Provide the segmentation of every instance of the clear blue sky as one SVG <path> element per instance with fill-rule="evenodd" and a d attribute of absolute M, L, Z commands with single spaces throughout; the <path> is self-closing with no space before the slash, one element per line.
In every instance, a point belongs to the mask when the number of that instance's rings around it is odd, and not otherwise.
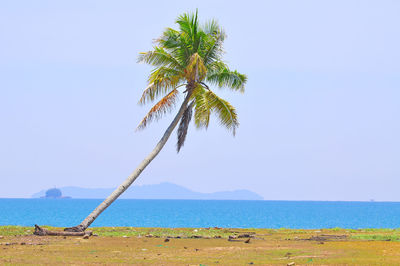
<path fill-rule="evenodd" d="M 150 106 L 140 107 L 137 102 L 144 87 L 150 67 L 136 63 L 137 53 L 151 49 L 153 39 L 159 36 L 165 27 L 174 27 L 174 20 L 181 13 L 198 9 L 201 20 L 216 18 L 227 32 L 226 59 L 231 66 L 248 75 L 246 93 L 242 95 L 224 91 L 216 91 L 231 101 L 238 109 L 241 124 L 235 139 L 215 121 L 206 132 L 191 127 L 184 148 L 178 155 L 175 150 L 175 133 L 164 149 L 140 177 L 137 184 L 152 184 L 168 181 L 202 192 L 238 189 L 247 189 L 257 192 L 266 199 L 309 200 L 400 200 L 400 1 L 338 1 L 228 1 L 26 1 L 2 0 L 0 4 L 0 197 L 28 197 L 39 190 L 55 186 L 114 187 L 120 184 L 154 146 L 171 120 L 171 115 L 137 134 L 133 131 Z"/>

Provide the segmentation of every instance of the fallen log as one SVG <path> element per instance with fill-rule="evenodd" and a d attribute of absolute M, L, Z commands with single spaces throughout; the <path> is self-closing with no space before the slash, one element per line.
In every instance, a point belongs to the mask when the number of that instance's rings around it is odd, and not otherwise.
<path fill-rule="evenodd" d="M 35 225 L 34 235 L 43 236 L 91 236 L 92 234 L 92 232 L 91 231 L 85 232 L 86 231 L 79 232 L 75 232 L 57 231 L 51 231 L 47 229 L 41 227 L 37 225 Z"/>

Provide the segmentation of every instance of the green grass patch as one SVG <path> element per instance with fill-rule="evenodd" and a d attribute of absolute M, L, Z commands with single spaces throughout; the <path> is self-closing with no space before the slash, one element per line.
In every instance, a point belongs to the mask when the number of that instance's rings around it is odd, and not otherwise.
<path fill-rule="evenodd" d="M 357 235 L 354 235 L 350 237 L 353 239 L 361 240 L 378 241 L 400 241 L 400 235 L 391 235 L 373 234 L 361 234 Z"/>
<path fill-rule="evenodd" d="M 0 235 L 3 236 L 10 236 L 25 235 L 32 234 L 34 230 L 34 228 L 32 227 L 14 226 L 0 226 Z"/>
<path fill-rule="evenodd" d="M 207 237 L 213 238 L 216 237 L 227 238 L 229 235 L 238 234 L 236 230 L 225 229 L 203 228 L 148 228 L 126 227 L 94 227 L 89 229 L 94 233 L 100 236 L 142 236 L 151 235 L 154 237 L 177 237 L 188 238 L 196 236 Z M 244 233 L 250 230 L 239 230 Z"/>

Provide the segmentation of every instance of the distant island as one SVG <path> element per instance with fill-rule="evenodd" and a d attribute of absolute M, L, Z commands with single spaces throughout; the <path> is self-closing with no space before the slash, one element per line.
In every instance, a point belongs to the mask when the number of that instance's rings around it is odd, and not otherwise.
<path fill-rule="evenodd" d="M 51 188 L 53 189 L 48 189 L 45 193 L 45 195 L 40 197 L 41 198 L 55 199 L 64 198 L 72 198 L 68 196 L 63 196 L 61 190 L 56 188 Z"/>
<path fill-rule="evenodd" d="M 119 198 L 124 199 L 190 199 L 213 200 L 263 200 L 263 197 L 251 191 L 246 190 L 223 191 L 211 193 L 206 193 L 196 192 L 178 185 L 170 183 L 161 183 L 161 184 L 134 186 L 131 187 Z M 115 189 L 111 188 L 92 188 L 70 187 L 62 187 L 58 189 L 62 199 L 62 194 L 70 196 L 67 198 L 86 199 L 104 199 Z M 32 198 L 61 198 L 59 197 L 46 197 L 47 193 L 51 190 L 43 190 L 32 195 Z M 54 191 L 50 193 L 58 193 Z"/>

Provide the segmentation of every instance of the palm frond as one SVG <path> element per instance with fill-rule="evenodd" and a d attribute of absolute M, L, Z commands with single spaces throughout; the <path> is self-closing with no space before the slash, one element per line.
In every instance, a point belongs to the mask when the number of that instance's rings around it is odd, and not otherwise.
<path fill-rule="evenodd" d="M 164 49 L 160 47 L 154 47 L 154 51 L 150 51 L 142 53 L 140 53 L 137 61 L 139 62 L 143 62 L 151 65 L 159 67 L 160 66 L 167 66 L 174 69 L 179 70 L 185 68 L 181 64 L 180 62 Z"/>
<path fill-rule="evenodd" d="M 195 97 L 196 102 L 195 113 L 195 120 L 196 126 L 201 127 L 207 127 L 209 122 L 210 112 L 215 112 L 217 115 L 221 124 L 227 128 L 227 129 L 232 131 L 235 136 L 236 130 L 239 125 L 235 108 L 227 101 L 219 97 L 214 93 L 210 90 L 203 89 L 199 89 L 194 92 L 198 94 Z"/>
<path fill-rule="evenodd" d="M 161 95 L 165 95 L 171 91 L 171 89 L 174 89 L 180 85 L 184 82 L 184 77 L 182 72 L 166 67 L 160 67 L 153 70 L 150 75 L 148 80 L 149 86 L 143 91 L 141 99 L 139 101 L 140 104 L 144 104 L 148 101 L 152 101 Z"/>
<path fill-rule="evenodd" d="M 174 49 L 179 48 L 180 44 L 181 44 L 179 40 L 180 35 L 179 31 L 175 30 L 171 28 L 167 28 L 162 34 L 162 36 L 158 39 L 156 41 L 158 44 L 166 49 Z"/>
<path fill-rule="evenodd" d="M 194 101 L 193 100 L 185 110 L 181 119 L 180 122 L 177 133 L 178 137 L 177 146 L 177 152 L 179 152 L 181 148 L 184 144 L 186 137 L 188 129 L 192 116 L 192 111 L 194 103 Z"/>
<path fill-rule="evenodd" d="M 244 92 L 244 86 L 247 81 L 247 76 L 236 71 L 231 71 L 224 63 L 220 62 L 214 62 L 210 68 L 207 75 L 206 80 L 212 84 L 216 85 L 221 88 L 223 87 L 227 87 L 233 90 Z"/>
<path fill-rule="evenodd" d="M 137 129 L 138 130 L 144 129 L 151 121 L 160 119 L 162 116 L 168 112 L 172 111 L 175 106 L 176 102 L 178 99 L 179 95 L 179 91 L 175 88 L 174 90 L 160 100 L 157 104 L 152 107 L 148 113 L 143 119 L 138 126 Z"/>
<path fill-rule="evenodd" d="M 207 65 L 217 61 L 221 60 L 222 55 L 224 52 L 223 47 L 223 43 L 225 39 L 226 35 L 223 29 L 219 27 L 218 23 L 214 19 L 204 26 L 204 32 L 206 36 L 203 42 L 203 49 L 205 52 L 203 56 L 204 63 Z"/>
<path fill-rule="evenodd" d="M 202 26 L 203 30 L 207 35 L 212 35 L 210 36 L 217 35 L 221 30 L 221 29 L 216 19 L 211 19 Z"/>
<path fill-rule="evenodd" d="M 160 47 L 162 47 L 174 58 L 183 66 L 187 63 L 190 57 L 190 49 L 189 51 L 191 41 L 190 37 L 184 32 L 179 31 L 169 28 L 167 28 L 159 39 L 156 40 Z"/>
<path fill-rule="evenodd" d="M 201 30 L 203 29 L 199 26 L 198 17 L 198 12 L 196 9 L 196 13 L 189 13 L 191 14 L 186 13 L 178 17 L 176 21 L 180 28 L 181 34 L 181 41 L 186 50 L 187 54 L 186 58 L 189 58 L 193 54 L 198 52 L 202 42 L 202 40 L 207 35 Z"/>
<path fill-rule="evenodd" d="M 176 22 L 179 26 L 180 31 L 185 33 L 189 36 L 192 37 L 193 33 L 192 28 L 193 14 L 185 13 L 184 13 L 177 18 Z"/>
<path fill-rule="evenodd" d="M 211 106 L 213 111 L 216 112 L 219 118 L 221 124 L 225 126 L 227 129 L 232 131 L 233 135 L 235 135 L 237 127 L 239 126 L 239 124 L 236 111 L 234 107 L 227 101 L 220 98 L 215 94 L 211 91 L 206 92 L 208 100 L 210 101 L 209 105 Z"/>
<path fill-rule="evenodd" d="M 177 18 L 176 23 L 179 25 L 181 32 L 185 32 L 190 38 L 193 42 L 197 33 L 198 25 L 198 13 L 197 9 L 195 13 L 185 13 L 181 15 Z"/>
<path fill-rule="evenodd" d="M 205 128 L 207 129 L 209 124 L 211 111 L 208 100 L 205 93 L 207 91 L 201 86 L 199 86 L 195 88 L 192 98 L 193 97 L 194 98 L 195 106 L 194 120 L 197 128 Z"/>

